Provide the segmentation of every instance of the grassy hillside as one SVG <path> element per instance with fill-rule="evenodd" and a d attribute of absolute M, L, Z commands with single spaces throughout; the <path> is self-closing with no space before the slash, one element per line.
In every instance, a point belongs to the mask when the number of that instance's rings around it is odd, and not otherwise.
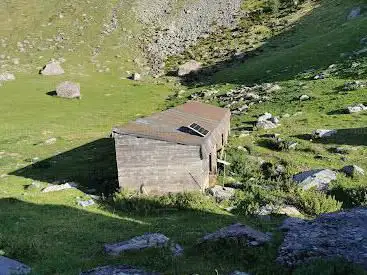
<path fill-rule="evenodd" d="M 191 198 L 185 210 L 151 209 L 151 202 L 144 198 L 132 208 L 122 199 L 112 203 L 109 199 L 88 208 L 79 207 L 76 200 L 89 198 L 83 191 L 94 188 L 97 194 L 107 194 L 116 183 L 113 142 L 107 138 L 112 127 L 186 100 L 189 95 L 203 90 L 214 89 L 222 93 L 243 84 L 250 85 L 276 81 L 283 89 L 274 93 L 269 101 L 257 105 L 247 113 L 233 118 L 233 133 L 227 153 L 228 157 L 236 158 L 238 145 L 249 148 L 250 154 L 244 154 L 242 161 L 244 176 L 233 172 L 233 178 L 244 181 L 253 176 L 262 182 L 260 167 L 254 159 L 260 158 L 275 165 L 280 163 L 285 164 L 288 175 L 315 168 L 339 168 L 348 164 L 355 164 L 367 170 L 367 113 L 343 114 L 340 110 L 354 103 L 366 103 L 366 89 L 340 93 L 345 82 L 355 79 L 367 81 L 367 58 L 363 55 L 349 54 L 367 47 L 359 42 L 367 35 L 367 18 L 365 14 L 353 20 L 346 19 L 352 7 L 362 5 L 363 1 L 328 1 L 307 2 L 298 8 L 267 13 L 255 18 L 243 18 L 238 30 L 224 30 L 199 41 L 198 45 L 180 56 L 172 57 L 167 63 L 168 70 L 192 56 L 206 65 L 197 77 L 181 84 L 171 77 L 153 80 L 146 76 L 142 82 L 127 80 L 128 72 L 144 70 L 145 63 L 138 39 L 143 29 L 134 18 L 129 1 L 59 1 L 0 1 L 0 55 L 6 55 L 0 62 L 0 73 L 8 71 L 16 75 L 16 81 L 3 83 L 0 89 L 0 254 L 17 259 L 32 267 L 34 274 L 75 274 L 97 266 L 111 264 L 129 264 L 167 274 L 228 274 L 236 269 L 255 274 L 363 274 L 363 270 L 337 259 L 330 262 L 318 261 L 290 270 L 275 263 L 277 250 L 282 240 L 282 233 L 277 229 L 284 217 L 273 216 L 268 219 L 225 211 L 209 199 Z M 232 243 L 198 249 L 194 245 L 197 239 L 207 233 L 234 222 L 242 222 L 274 235 L 273 242 L 261 248 L 244 248 Z M 103 254 L 103 244 L 127 239 L 145 232 L 160 232 L 183 245 L 186 251 L 183 257 L 174 259 L 167 250 L 153 250 L 112 257 Z M 329 193 L 347 207 L 367 203 L 364 197 L 367 184 L 366 177 L 351 179 L 339 174 Z M 47 95 L 62 80 L 72 80 L 81 83 L 82 99 L 69 101 Z M 277 116 L 291 115 L 281 119 L 281 126 L 271 131 L 253 131 L 248 135 L 239 137 L 243 130 L 251 129 L 257 116 L 268 111 Z M 39 76 L 36 72 L 52 58 L 64 58 L 65 75 L 54 77 Z M 300 143 L 295 151 L 278 151 L 271 147 L 264 134 L 279 133 L 283 138 Z M 40 189 L 51 182 L 75 181 L 80 184 L 80 189 L 41 194 Z M 310 141 L 308 134 L 318 128 L 339 129 L 337 136 L 323 141 Z M 216 49 L 234 49 L 246 44 L 238 50 L 246 56 L 241 60 L 231 58 L 229 54 L 215 56 Z M 109 35 L 102 33 L 111 20 L 114 9 L 118 14 L 119 27 Z M 244 10 L 250 12 L 264 6 L 264 1 L 244 1 Z M 350 154 L 344 156 L 333 153 L 336 147 L 347 148 Z M 308 219 L 316 215 L 306 211 L 313 207 L 303 205 L 300 209 Z M 330 72 L 330 76 L 322 80 L 312 79 L 319 72 Z M 280 18 L 286 20 L 277 28 L 270 27 Z M 312 99 L 300 102 L 299 97 L 305 93 Z M 181 90 L 187 91 L 180 98 L 171 95 Z M 207 101 L 221 105 L 215 97 Z M 18 58 L 21 64 L 16 65 L 13 60 Z M 232 36 L 232 32 L 239 32 L 239 36 Z M 233 203 L 242 204 L 240 198 Z M 288 197 L 288 193 L 276 193 Z"/>

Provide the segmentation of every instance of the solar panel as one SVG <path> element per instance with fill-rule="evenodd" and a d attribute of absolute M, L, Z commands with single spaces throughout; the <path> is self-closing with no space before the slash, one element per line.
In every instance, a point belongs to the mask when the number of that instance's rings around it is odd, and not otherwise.
<path fill-rule="evenodd" d="M 193 124 L 189 125 L 189 128 L 198 134 L 204 137 L 205 136 L 210 132 L 196 123 L 192 123 Z"/>

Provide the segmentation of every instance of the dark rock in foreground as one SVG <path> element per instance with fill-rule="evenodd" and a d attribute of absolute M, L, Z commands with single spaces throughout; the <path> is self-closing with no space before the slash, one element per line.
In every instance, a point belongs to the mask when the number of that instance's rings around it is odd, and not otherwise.
<path fill-rule="evenodd" d="M 367 269 L 367 246 L 366 242 L 367 238 L 367 208 L 358 208 L 347 211 L 325 214 L 320 216 L 314 220 L 308 221 L 292 218 L 286 220 L 281 228 L 288 231 L 285 235 L 284 241 L 279 250 L 277 261 L 282 264 L 289 266 L 293 266 L 317 258 L 327 258 L 342 257 L 351 262 L 362 265 Z"/>
<path fill-rule="evenodd" d="M 202 243 L 210 241 L 217 241 L 223 239 L 243 239 L 247 240 L 247 244 L 250 246 L 258 246 L 266 243 L 270 241 L 271 237 L 267 234 L 263 233 L 243 224 L 238 223 L 223 228 L 213 233 L 207 235 L 200 239 L 198 243 Z"/>
<path fill-rule="evenodd" d="M 21 275 L 28 274 L 31 272 L 31 268 L 19 262 L 8 258 L 3 256 L 0 256 L 0 275 L 18 275 L 23 274 Z"/>
<path fill-rule="evenodd" d="M 147 272 L 143 270 L 133 267 L 126 265 L 117 265 L 115 266 L 108 266 L 100 267 L 84 272 L 80 273 L 80 275 L 130 275 L 157 275 L 160 273 Z"/>

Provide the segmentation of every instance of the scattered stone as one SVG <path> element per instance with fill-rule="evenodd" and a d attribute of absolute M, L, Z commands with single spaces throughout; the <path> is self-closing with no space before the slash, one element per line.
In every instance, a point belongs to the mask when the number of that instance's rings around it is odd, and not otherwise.
<path fill-rule="evenodd" d="M 211 195 L 219 202 L 233 198 L 233 197 L 235 193 L 235 189 L 234 188 L 219 186 L 221 185 L 215 185 L 214 187 L 210 188 L 208 192 Z"/>
<path fill-rule="evenodd" d="M 367 82 L 361 81 L 353 81 L 349 82 L 346 82 L 344 85 L 343 90 L 346 91 L 352 91 L 362 89 L 367 87 Z"/>
<path fill-rule="evenodd" d="M 317 139 L 323 138 L 330 137 L 336 134 L 337 132 L 337 130 L 317 129 L 319 130 L 315 130 L 312 134 L 312 138 Z"/>
<path fill-rule="evenodd" d="M 43 68 L 40 72 L 40 74 L 48 76 L 51 76 L 64 74 L 64 71 L 60 64 L 57 62 L 51 62 L 49 63 L 43 67 Z"/>
<path fill-rule="evenodd" d="M 10 73 L 4 73 L 0 74 L 0 82 L 11 81 L 15 80 L 15 78 L 14 74 Z"/>
<path fill-rule="evenodd" d="M 346 112 L 350 114 L 365 111 L 367 110 L 367 106 L 365 106 L 362 104 L 358 104 L 356 105 L 355 105 L 347 107 L 347 108 Z"/>
<path fill-rule="evenodd" d="M 57 96 L 71 99 L 76 98 L 80 99 L 81 97 L 80 90 L 80 86 L 79 84 L 68 81 L 64 81 L 66 82 L 63 82 L 57 86 L 56 91 Z"/>
<path fill-rule="evenodd" d="M 230 275 L 249 275 L 249 273 L 239 271 L 235 271 L 229 274 Z"/>
<path fill-rule="evenodd" d="M 350 151 L 348 148 L 338 147 L 336 148 L 334 148 L 334 152 L 338 154 L 342 154 L 346 155 L 344 154 L 349 154 L 349 150 Z"/>
<path fill-rule="evenodd" d="M 265 114 L 259 117 L 257 121 L 256 126 L 259 129 L 270 129 L 277 128 L 279 125 L 279 120 L 277 117 L 273 117 L 272 114 L 268 113 L 265 113 Z"/>
<path fill-rule="evenodd" d="M 350 165 L 343 167 L 341 170 L 341 172 L 345 173 L 347 176 L 352 177 L 356 177 L 365 175 L 365 171 L 360 167 L 356 165 Z"/>
<path fill-rule="evenodd" d="M 50 145 L 56 143 L 57 139 L 55 138 L 51 138 L 49 139 L 44 142 L 46 145 Z"/>
<path fill-rule="evenodd" d="M 313 220 L 309 221 L 305 221 L 298 219 L 286 219 L 281 229 L 288 231 L 278 252 L 277 262 L 287 266 L 294 266 L 311 260 L 320 258 L 329 259 L 337 257 L 342 257 L 348 261 L 362 265 L 367 269 L 367 246 L 364 244 L 367 237 L 367 208 L 356 208 L 346 211 L 324 214 Z"/>
<path fill-rule="evenodd" d="M 198 243 L 202 243 L 210 241 L 217 241 L 221 239 L 234 239 L 232 238 L 241 239 L 246 239 L 249 246 L 257 246 L 262 245 L 270 241 L 271 237 L 267 234 L 263 233 L 243 224 L 237 223 L 223 228 L 213 233 L 207 235 L 200 239 Z"/>
<path fill-rule="evenodd" d="M 361 11 L 362 11 L 361 7 L 354 7 L 350 12 L 347 18 L 347 20 L 351 20 L 356 18 L 360 16 L 361 15 Z"/>
<path fill-rule="evenodd" d="M 28 274 L 31 272 L 31 268 L 24 264 L 6 257 L 2 256 L 0 256 L 0 274 L 3 275 L 9 275 L 20 274 L 25 275 L 23 274 Z"/>
<path fill-rule="evenodd" d="M 68 189 L 73 189 L 78 187 L 79 186 L 75 183 L 73 182 L 69 182 L 71 183 L 67 183 L 58 185 L 51 185 L 47 187 L 42 190 L 43 193 L 53 192 L 60 191 Z"/>
<path fill-rule="evenodd" d="M 127 265 L 117 265 L 113 266 L 111 265 L 109 266 L 98 267 L 96 268 L 85 272 L 81 272 L 80 275 L 131 275 L 158 275 L 158 273 L 151 272 L 147 272 L 143 270 Z"/>
<path fill-rule="evenodd" d="M 326 78 L 327 77 L 325 73 L 319 73 L 321 74 L 316 74 L 318 75 L 314 76 L 314 80 L 321 80 Z"/>
<path fill-rule="evenodd" d="M 310 97 L 307 95 L 304 95 L 300 96 L 299 100 L 301 101 L 305 101 L 310 100 Z"/>
<path fill-rule="evenodd" d="M 78 205 L 82 207 L 88 207 L 94 205 L 95 203 L 93 199 L 89 199 L 91 200 L 82 201 L 78 201 Z"/>
<path fill-rule="evenodd" d="M 321 191 L 326 191 L 328 188 L 329 183 L 337 179 L 337 173 L 329 169 L 322 169 L 318 170 L 312 170 L 304 172 L 298 174 L 293 176 L 293 180 L 299 184 L 304 190 L 307 190 L 314 187 L 318 190 Z"/>
<path fill-rule="evenodd" d="M 128 251 L 145 249 L 147 248 L 162 247 L 166 246 L 169 242 L 169 238 L 162 234 L 158 233 L 150 233 L 148 234 L 143 234 L 145 235 L 135 237 L 129 240 L 118 243 L 112 244 L 105 244 L 104 248 L 106 252 L 107 253 L 111 255 L 119 255 L 120 253 Z"/>
<path fill-rule="evenodd" d="M 177 75 L 180 76 L 185 76 L 193 72 L 196 72 L 201 69 L 201 64 L 198 62 L 194 60 L 191 60 L 178 67 Z"/>

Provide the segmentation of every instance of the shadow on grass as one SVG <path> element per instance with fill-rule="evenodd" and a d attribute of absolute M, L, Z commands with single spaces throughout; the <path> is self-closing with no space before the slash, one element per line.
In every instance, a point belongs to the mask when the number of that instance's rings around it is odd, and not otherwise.
<path fill-rule="evenodd" d="M 56 155 L 52 157 L 32 164 L 24 168 L 14 171 L 9 174 L 39 181 L 59 184 L 70 181 L 78 183 L 81 190 L 84 191 L 95 189 L 93 193 L 109 195 L 117 189 L 117 167 L 115 157 L 114 139 L 110 138 L 103 138 L 84 145 L 66 152 Z"/>
<path fill-rule="evenodd" d="M 57 93 L 54 89 L 53 91 L 47 92 L 46 95 L 54 97 L 57 96 Z"/>
<path fill-rule="evenodd" d="M 348 145 L 361 146 L 367 146 L 367 127 L 364 127 L 360 128 L 353 128 L 341 129 L 337 129 L 337 133 L 331 136 L 332 137 L 328 137 L 317 139 L 313 139 L 313 143 L 332 144 Z M 311 140 L 312 136 L 308 134 L 303 134 L 305 135 L 300 135 L 292 136 L 299 139 L 307 140 Z"/>
<path fill-rule="evenodd" d="M 257 248 L 245 248 L 240 244 L 212 244 L 211 249 L 207 247 L 201 248 L 196 246 L 197 240 L 207 234 L 215 231 L 222 227 L 239 221 L 237 216 L 217 214 L 198 210 L 187 210 L 177 211 L 160 215 L 140 216 L 128 211 L 122 212 L 114 211 L 114 215 L 109 216 L 107 211 L 101 214 L 67 206 L 34 204 L 11 198 L 0 199 L 0 247 L 6 256 L 16 259 L 32 267 L 35 274 L 78 274 L 83 271 L 99 266 L 124 263 L 141 268 L 148 271 L 157 271 L 163 274 L 215 274 L 215 269 L 221 274 L 228 274 L 236 270 L 246 270 L 250 268 L 258 268 L 258 263 L 265 264 L 269 274 L 287 274 L 286 270 L 275 264 L 276 251 L 281 238 L 268 246 Z M 102 252 L 104 244 L 124 241 L 148 232 L 160 232 L 185 248 L 185 254 L 179 258 L 173 257 L 170 249 L 150 249 L 124 253 L 117 257 L 112 257 Z M 279 220 L 273 219 L 259 226 L 264 231 L 269 230 L 269 226 L 275 227 L 279 224 Z"/>
<path fill-rule="evenodd" d="M 349 113 L 345 110 L 347 109 L 336 109 L 338 110 L 334 110 L 327 113 L 327 115 L 341 115 Z"/>

